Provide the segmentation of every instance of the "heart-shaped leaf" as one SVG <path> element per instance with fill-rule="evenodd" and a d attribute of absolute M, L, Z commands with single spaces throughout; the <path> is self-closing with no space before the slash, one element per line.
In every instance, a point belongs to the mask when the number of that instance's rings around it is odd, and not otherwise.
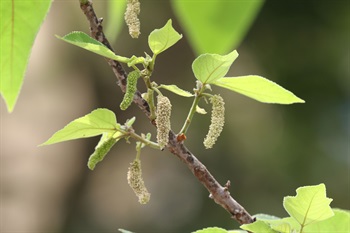
<path fill-rule="evenodd" d="M 96 136 L 105 133 L 115 133 L 119 126 L 117 122 L 115 114 L 111 110 L 100 108 L 102 109 L 97 109 L 86 115 L 71 122 L 62 129 L 58 131 L 49 139 L 41 145 L 48 145 L 64 141 L 76 139 L 80 138 L 84 138 Z"/>
<path fill-rule="evenodd" d="M 203 54 L 195 59 L 192 65 L 192 69 L 195 76 L 200 81 L 204 84 L 210 84 L 220 78 L 224 77 L 227 73 L 235 59 L 239 56 L 236 50 L 224 56 L 216 54 Z"/>

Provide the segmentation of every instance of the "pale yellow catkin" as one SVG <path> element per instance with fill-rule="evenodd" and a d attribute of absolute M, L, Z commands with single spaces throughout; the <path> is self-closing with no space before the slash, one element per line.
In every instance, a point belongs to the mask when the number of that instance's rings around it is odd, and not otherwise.
<path fill-rule="evenodd" d="M 158 95 L 157 98 L 156 122 L 157 128 L 157 141 L 162 150 L 168 143 L 169 141 L 169 132 L 171 128 L 171 124 L 170 120 L 171 114 L 171 110 L 172 106 L 169 99 L 168 98 L 164 96 Z"/>
<path fill-rule="evenodd" d="M 223 129 L 225 118 L 224 120 L 224 115 L 225 111 L 224 102 L 223 98 L 219 95 L 215 95 L 210 98 L 210 101 L 212 105 L 211 120 L 211 124 L 210 124 L 208 133 L 205 138 L 203 143 L 206 149 L 212 148 L 215 143 L 220 135 Z"/>
<path fill-rule="evenodd" d="M 127 180 L 129 185 L 132 189 L 138 198 L 139 203 L 142 204 L 146 204 L 149 202 L 150 198 L 150 194 L 145 186 L 142 176 L 141 163 L 140 159 L 135 159 L 130 165 L 127 175 Z"/>
<path fill-rule="evenodd" d="M 127 6 L 124 17 L 126 23 L 129 29 L 129 34 L 130 34 L 132 38 L 138 38 L 138 37 L 140 34 L 140 21 L 138 17 L 138 16 L 140 12 L 140 2 L 137 0 L 127 0 Z"/>

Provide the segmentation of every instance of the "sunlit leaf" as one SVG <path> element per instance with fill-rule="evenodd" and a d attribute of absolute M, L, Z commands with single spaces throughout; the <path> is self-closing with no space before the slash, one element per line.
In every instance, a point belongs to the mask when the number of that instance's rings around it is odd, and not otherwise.
<path fill-rule="evenodd" d="M 178 95 L 185 97 L 190 97 L 194 96 L 193 94 L 180 88 L 175 85 L 165 85 L 161 84 L 163 85 L 158 86 L 158 88 L 162 88 L 172 92 Z"/>
<path fill-rule="evenodd" d="M 62 37 L 56 36 L 57 38 L 61 39 L 66 42 L 87 50 L 105 57 L 116 60 L 122 62 L 127 63 L 131 59 L 124 57 L 120 56 L 113 54 L 115 53 L 105 46 L 100 42 L 94 39 L 88 35 L 83 32 L 75 31 L 74 31 Z"/>
<path fill-rule="evenodd" d="M 334 214 L 330 206 L 332 199 L 326 197 L 326 189 L 324 184 L 318 185 L 301 187 L 296 190 L 297 194 L 295 197 L 288 196 L 284 198 L 283 203 L 284 207 L 291 217 L 292 217 L 302 226 L 306 226 L 312 223 L 315 223 L 329 218 L 333 216 Z"/>
<path fill-rule="evenodd" d="M 0 0 L 0 30 L 1 34 L 0 39 L 0 93 L 4 99 L 8 110 L 10 113 L 13 109 L 17 100 L 22 84 L 31 50 L 36 36 L 42 23 L 43 22 L 51 4 L 51 0 L 30 1 L 8 0 Z"/>
<path fill-rule="evenodd" d="M 86 115 L 71 122 L 62 129 L 58 131 L 49 139 L 44 143 L 40 145 L 47 145 L 69 140 L 73 140 L 74 139 L 91 137 L 99 135 L 105 133 L 115 133 L 117 128 L 119 128 L 119 124 L 117 122 L 115 114 L 111 111 L 107 109 L 102 109 L 97 109 Z"/>
<path fill-rule="evenodd" d="M 314 223 L 316 224 L 311 224 L 306 227 L 305 228 L 304 232 L 307 233 L 312 233 L 317 232 L 321 233 L 336 232 L 342 233 L 341 232 L 347 233 L 350 232 L 350 212 L 348 209 L 347 211 L 339 209 L 333 209 L 334 215 L 334 216 L 330 218 L 320 222 Z"/>
<path fill-rule="evenodd" d="M 195 59 L 192 65 L 192 69 L 195 77 L 203 83 L 208 84 L 212 83 L 218 79 L 224 77 L 227 73 L 235 59 L 239 56 L 236 50 L 235 50 L 230 53 L 224 56 L 216 54 L 203 54 Z"/>
<path fill-rule="evenodd" d="M 213 84 L 247 96 L 256 100 L 265 103 L 284 104 L 301 103 L 306 102 L 296 96 L 291 92 L 287 90 L 275 83 L 269 80 L 259 76 L 253 75 L 247 75 L 249 76 L 231 77 L 233 78 L 227 77 L 216 80 Z"/>
<path fill-rule="evenodd" d="M 197 54 L 210 53 L 224 54 L 238 47 L 263 4 L 264 0 L 248 0 L 244 1 L 226 0 L 196 1 L 182 0 L 172 0 L 172 5 L 178 20 L 186 33 L 185 34 L 194 50 Z"/>
<path fill-rule="evenodd" d="M 191 233 L 228 233 L 228 231 L 224 229 L 216 227 L 208 227 L 210 228 L 206 228 L 199 230 L 198 230 L 194 232 Z"/>
<path fill-rule="evenodd" d="M 149 36 L 148 41 L 149 46 L 153 53 L 156 55 L 164 51 L 173 45 L 182 38 L 182 35 L 181 35 L 177 32 L 175 30 L 172 26 L 172 21 L 173 20 L 169 19 L 165 26 L 159 29 L 154 29 Z"/>
<path fill-rule="evenodd" d="M 258 220 L 250 224 L 244 224 L 240 226 L 241 228 L 242 229 L 256 233 L 263 233 L 261 232 L 268 233 L 278 233 L 278 232 L 270 228 L 269 224 L 261 220 Z"/>

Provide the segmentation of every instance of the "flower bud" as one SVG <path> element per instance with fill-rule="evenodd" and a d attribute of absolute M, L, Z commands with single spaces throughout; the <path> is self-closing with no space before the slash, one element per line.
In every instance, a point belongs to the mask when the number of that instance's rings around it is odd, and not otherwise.
<path fill-rule="evenodd" d="M 224 123 L 224 114 L 225 110 L 224 106 L 224 102 L 223 98 L 219 95 L 215 95 L 210 98 L 210 101 L 212 105 L 211 119 L 211 123 L 209 127 L 209 131 L 204 140 L 204 145 L 206 149 L 212 148 L 216 141 L 220 135 L 223 129 Z"/>
<path fill-rule="evenodd" d="M 158 95 L 157 98 L 157 108 L 156 113 L 157 119 L 156 117 L 157 133 L 157 141 L 161 148 L 162 149 L 168 144 L 169 140 L 169 132 L 171 128 L 170 118 L 171 116 L 171 110 L 172 106 L 169 99 L 168 98 L 164 96 Z"/>
<path fill-rule="evenodd" d="M 138 198 L 140 204 L 146 204 L 149 202 L 150 198 L 150 194 L 146 188 L 144 182 L 142 178 L 141 162 L 139 159 L 135 159 L 130 165 L 129 170 L 128 168 L 127 178 L 129 186 L 131 187 Z"/>
<path fill-rule="evenodd" d="M 138 38 L 138 37 L 140 34 L 140 22 L 138 18 L 138 14 L 140 13 L 140 2 L 137 0 L 128 0 L 127 2 L 127 6 L 126 11 L 124 17 L 126 23 L 129 29 L 129 34 L 130 34 L 132 38 Z"/>

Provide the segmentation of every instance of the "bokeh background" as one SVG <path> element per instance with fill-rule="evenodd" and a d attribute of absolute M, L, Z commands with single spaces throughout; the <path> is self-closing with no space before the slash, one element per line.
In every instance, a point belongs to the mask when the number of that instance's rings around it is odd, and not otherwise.
<path fill-rule="evenodd" d="M 127 183 L 126 176 L 128 166 L 135 156 L 134 143 L 119 142 L 93 172 L 88 170 L 86 163 L 99 138 L 78 140 L 45 147 L 36 147 L 72 120 L 86 114 L 99 107 L 108 108 L 116 112 L 119 123 L 136 115 L 135 129 L 140 133 L 152 132 L 155 136 L 155 131 L 135 105 L 124 113 L 118 107 L 122 97 L 112 72 L 103 58 L 55 39 L 54 35 L 64 35 L 73 30 L 88 31 L 88 25 L 76 1 L 57 0 L 53 4 L 48 16 L 39 33 L 32 52 L 23 88 L 14 112 L 9 114 L 1 99 L 1 232 L 47 232 L 54 233 L 117 232 L 118 227 L 137 232 L 190 232 L 204 227 L 217 226 L 228 229 L 239 228 L 224 210 L 208 198 L 208 193 L 185 166 L 172 154 L 145 148 L 141 154 L 145 182 L 152 195 L 148 205 L 140 205 Z M 226 101 L 226 126 L 214 149 L 204 150 L 202 142 L 207 132 L 210 116 L 196 115 L 185 143 L 222 184 L 231 181 L 231 193 L 251 214 L 266 213 L 283 217 L 287 215 L 282 206 L 283 196 L 295 194 L 295 189 L 300 186 L 325 183 L 328 197 L 334 198 L 331 207 L 350 209 L 349 162 L 349 83 L 349 18 L 350 2 L 345 0 L 293 1 L 280 1 L 270 0 L 265 2 L 247 35 L 237 49 L 240 55 L 229 72 L 230 76 L 258 74 L 276 82 L 290 90 L 307 102 L 288 106 L 263 104 L 223 89 L 213 88 L 213 92 L 220 92 Z M 131 40 L 125 26 L 113 46 L 118 53 L 125 56 L 142 55 L 144 51 L 149 52 L 147 45 L 147 35 L 155 28 L 160 28 L 171 17 L 176 31 L 183 32 L 171 8 L 169 1 L 143 1 L 141 14 L 142 34 L 138 40 Z M 183 89 L 192 90 L 195 80 L 191 72 L 191 63 L 196 57 L 185 36 L 178 44 L 158 57 L 154 79 L 157 83 L 176 84 Z M 180 130 L 192 100 L 169 94 L 173 105 L 172 126 L 175 131 Z M 101 18 L 107 11 L 107 1 L 95 1 L 96 12 Z M 211 110 L 203 102 L 201 106 Z"/>

